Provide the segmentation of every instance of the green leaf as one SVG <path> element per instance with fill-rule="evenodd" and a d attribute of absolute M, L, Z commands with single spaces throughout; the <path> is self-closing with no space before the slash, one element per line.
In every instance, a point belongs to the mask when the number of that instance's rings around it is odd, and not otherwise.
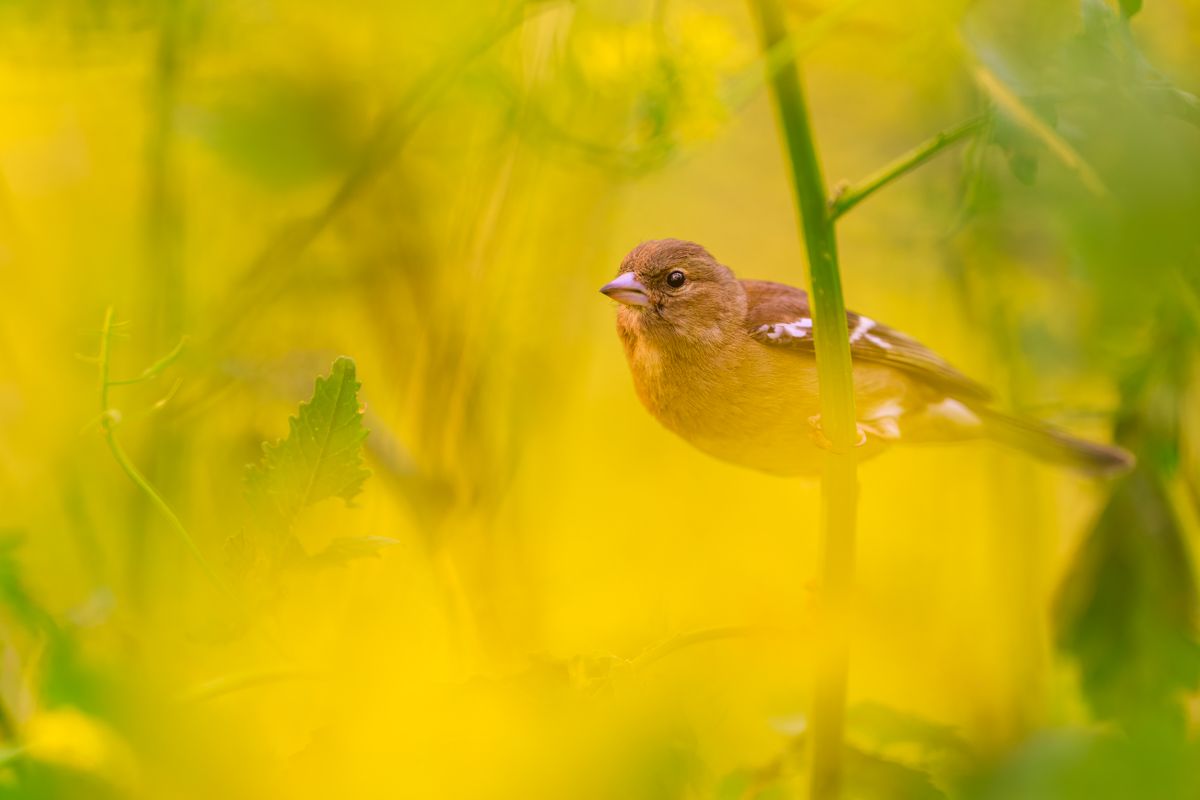
<path fill-rule="evenodd" d="M 1142 6 L 1142 0 L 1120 0 L 1120 6 L 1122 14 L 1127 18 L 1131 18 L 1141 10 Z"/>
<path fill-rule="evenodd" d="M 363 483 L 369 475 L 362 462 L 362 444 L 368 432 L 363 425 L 357 394 L 360 385 L 356 379 L 354 361 L 347 357 L 339 357 L 334 363 L 329 376 L 317 378 L 312 399 L 300 405 L 298 415 L 289 419 L 289 436 L 276 442 L 264 444 L 262 462 L 248 468 L 246 481 L 251 502 L 259 508 L 271 511 L 289 527 L 301 510 L 325 499 L 339 497 L 349 504 L 360 491 Z"/>
<path fill-rule="evenodd" d="M 289 189 L 307 184 L 346 168 L 361 145 L 363 112 L 353 104 L 356 94 L 340 83 L 335 73 L 261 74 L 239 75 L 236 80 L 222 87 L 211 103 L 202 102 L 183 119 L 188 128 L 230 166 L 248 176 L 276 189 Z"/>
<path fill-rule="evenodd" d="M 1058 602 L 1058 644 L 1078 662 L 1084 693 L 1097 715 L 1139 724 L 1175 717 L 1179 695 L 1195 688 L 1200 677 L 1200 646 L 1195 639 L 1197 592 L 1183 535 L 1166 495 L 1148 467 L 1141 467 L 1118 485 L 1066 578 Z"/>
<path fill-rule="evenodd" d="M 969 755 L 969 748 L 964 739 L 949 726 L 938 724 L 909 713 L 897 710 L 878 703 L 864 701 L 848 710 L 847 727 L 873 749 L 881 751 L 898 746 L 915 745 L 926 756 L 940 756 L 964 758 Z"/>
<path fill-rule="evenodd" d="M 847 746 L 845 754 L 845 770 L 848 796 L 884 800 L 945 800 L 946 794 L 936 787 L 926 773 L 918 769 Z"/>

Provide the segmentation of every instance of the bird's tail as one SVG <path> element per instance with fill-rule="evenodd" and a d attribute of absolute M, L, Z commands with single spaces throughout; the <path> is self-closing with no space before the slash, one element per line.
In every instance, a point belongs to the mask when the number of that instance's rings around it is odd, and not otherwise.
<path fill-rule="evenodd" d="M 986 408 L 971 408 L 983 424 L 988 436 L 999 442 L 1016 448 L 1042 459 L 1071 467 L 1090 475 L 1110 476 L 1126 472 L 1134 466 L 1135 458 L 1131 453 L 1117 446 L 1100 444 L 1080 439 L 1050 425 L 1029 418 L 1014 416 Z"/>

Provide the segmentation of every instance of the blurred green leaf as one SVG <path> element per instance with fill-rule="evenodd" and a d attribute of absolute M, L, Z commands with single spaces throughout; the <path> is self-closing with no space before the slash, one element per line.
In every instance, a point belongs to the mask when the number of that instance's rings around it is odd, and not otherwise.
<path fill-rule="evenodd" d="M 849 743 L 844 749 L 844 796 L 858 800 L 944 800 L 946 794 L 934 784 L 929 774 L 923 770 L 905 763 L 866 751 Z M 715 796 L 721 800 L 788 798 L 797 796 L 797 786 L 807 780 L 804 758 L 807 740 L 804 734 L 789 738 L 788 748 L 766 764 L 756 768 L 745 768 L 726 774 L 718 784 Z"/>
<path fill-rule="evenodd" d="M 289 526 L 301 510 L 324 499 L 339 497 L 349 504 L 359 492 L 369 473 L 363 466 L 363 443 L 368 433 L 362 422 L 363 414 L 356 394 L 361 384 L 357 381 L 353 359 L 341 356 L 334 362 L 330 375 L 316 379 L 313 397 L 300 405 L 298 415 L 289 419 L 289 435 L 283 440 L 264 444 L 262 462 L 247 469 L 246 484 L 252 503 L 270 508 Z"/>
<path fill-rule="evenodd" d="M 363 134 L 356 124 L 361 116 L 349 103 L 357 94 L 323 73 L 297 77 L 276 75 L 242 76 L 231 86 L 223 87 L 218 99 L 206 108 L 189 112 L 183 122 L 232 167 L 264 183 L 282 188 L 305 183 L 346 167 L 360 147 Z"/>
<path fill-rule="evenodd" d="M 1120 5 L 1122 13 L 1127 18 L 1132 17 L 1138 13 L 1142 7 L 1142 0 L 1120 0 Z"/>
<path fill-rule="evenodd" d="M 847 713 L 847 725 L 851 732 L 876 748 L 883 749 L 898 745 L 916 744 L 926 755 L 964 756 L 968 754 L 967 744 L 951 727 L 934 723 L 913 714 L 900 711 L 878 703 L 867 702 L 855 705 Z"/>
<path fill-rule="evenodd" d="M 1123 735 L 1073 730 L 1051 730 L 1036 733 L 1004 759 L 985 768 L 961 787 L 959 794 L 965 800 L 1127 800 L 1172 800 L 1197 796 L 1196 746 L 1153 736 L 1130 737 Z"/>
<path fill-rule="evenodd" d="M 0 608 L 6 609 L 24 628 L 33 633 L 45 635 L 56 635 L 57 628 L 52 618 L 32 596 L 25 585 L 17 558 L 17 553 L 22 543 L 22 536 L 17 531 L 0 531 Z"/>
<path fill-rule="evenodd" d="M 1037 138 L 1002 108 L 996 106 L 992 112 L 991 143 L 1001 150 L 1008 161 L 1008 167 L 1015 179 L 1027 186 L 1032 186 L 1038 175 L 1038 153 L 1043 147 Z M 1057 124 L 1058 116 L 1054 102 L 1047 100 L 1026 101 L 1028 109 L 1047 125 L 1052 128 Z"/>
<path fill-rule="evenodd" d="M 848 796 L 873 800 L 943 800 L 947 796 L 933 784 L 929 776 L 921 770 L 848 746 L 845 755 L 845 771 Z"/>
<path fill-rule="evenodd" d="M 1140 724 L 1174 716 L 1178 693 L 1194 688 L 1200 673 L 1200 650 L 1195 637 L 1196 588 L 1185 543 L 1168 499 L 1149 467 L 1143 466 L 1119 483 L 1065 579 L 1058 602 L 1058 645 L 1074 657 L 1079 666 L 1084 694 L 1099 716 Z"/>

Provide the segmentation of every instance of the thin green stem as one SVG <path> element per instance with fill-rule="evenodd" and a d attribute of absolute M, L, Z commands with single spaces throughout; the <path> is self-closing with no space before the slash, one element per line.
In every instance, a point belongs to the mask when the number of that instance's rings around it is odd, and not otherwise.
<path fill-rule="evenodd" d="M 136 378 L 106 380 L 108 386 L 116 386 L 131 385 L 143 382 L 156 377 L 176 360 L 182 354 L 187 338 L 182 336 L 175 347 L 169 352 L 144 370 Z"/>
<path fill-rule="evenodd" d="M 100 424 L 107 444 L 115 460 L 132 482 L 144 493 L 167 520 L 213 585 L 229 598 L 234 598 L 232 590 L 207 560 L 192 537 L 174 511 L 136 467 L 126 453 L 115 434 L 118 415 L 109 405 L 109 370 L 113 321 L 113 308 L 106 309 L 102 331 L 99 359 L 100 384 L 99 391 L 101 411 Z"/>
<path fill-rule="evenodd" d="M 928 140 L 905 153 L 855 184 L 848 185 L 836 191 L 829 204 L 829 217 L 834 221 L 882 188 L 925 163 L 944 150 L 984 129 L 989 119 L 988 115 L 981 115 L 940 132 Z"/>
<path fill-rule="evenodd" d="M 848 612 L 854 569 L 857 480 L 856 461 L 851 453 L 857 441 L 854 389 L 846 314 L 841 285 L 833 219 L 827 212 L 826 192 L 798 66 L 771 74 L 771 88 L 791 163 L 793 187 L 808 256 L 822 427 L 832 446 L 825 460 L 822 484 L 822 514 L 818 632 L 812 704 L 809 795 L 812 800 L 830 800 L 841 796 L 846 685 L 849 660 Z M 789 36 L 779 0 L 750 0 L 764 51 L 769 51 Z"/>
<path fill-rule="evenodd" d="M 105 428 L 105 439 L 116 461 L 129 478 L 142 490 L 168 521 L 183 542 L 190 553 L 212 583 L 225 594 L 232 595 L 231 590 L 207 560 L 181 521 L 164 499 L 155 490 L 128 457 L 116 437 L 111 424 L 102 423 Z"/>
<path fill-rule="evenodd" d="M 114 309 L 110 306 L 106 308 L 101 334 L 100 350 L 98 358 L 100 414 L 102 422 L 110 417 L 109 392 L 110 385 L 109 372 L 111 341 L 113 322 Z"/>

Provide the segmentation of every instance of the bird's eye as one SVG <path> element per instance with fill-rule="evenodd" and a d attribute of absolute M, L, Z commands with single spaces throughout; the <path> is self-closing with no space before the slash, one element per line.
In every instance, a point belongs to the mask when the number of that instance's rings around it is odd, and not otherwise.
<path fill-rule="evenodd" d="M 673 288 L 679 288 L 686 282 L 686 276 L 682 271 L 676 270 L 669 273 L 666 279 L 668 285 Z"/>

